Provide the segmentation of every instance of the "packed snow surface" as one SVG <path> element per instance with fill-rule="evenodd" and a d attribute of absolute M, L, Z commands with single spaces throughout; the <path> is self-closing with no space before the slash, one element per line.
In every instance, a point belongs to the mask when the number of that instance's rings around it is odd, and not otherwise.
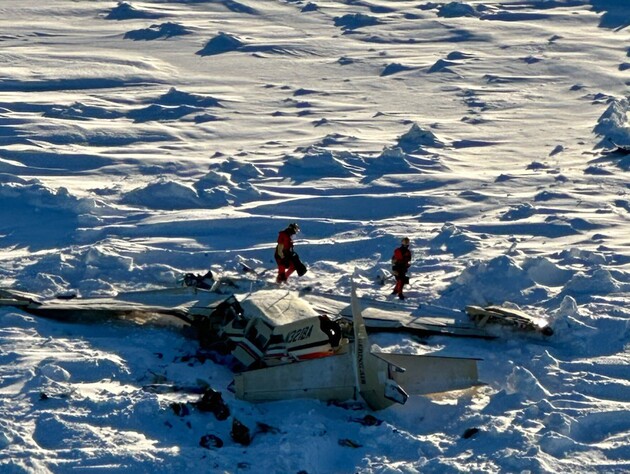
<path fill-rule="evenodd" d="M 49 0 L 21 0 L 0 5 L 0 286 L 18 288 L 46 297 L 74 293 L 84 297 L 115 295 L 121 291 L 173 287 L 184 272 L 238 275 L 244 262 L 274 281 L 273 251 L 278 232 L 290 222 L 300 222 L 296 248 L 310 272 L 290 279 L 287 289 L 309 286 L 324 294 L 349 295 L 352 274 L 362 297 L 387 300 L 392 286 L 377 284 L 402 236 L 410 237 L 414 254 L 406 303 L 412 308 L 430 303 L 458 310 L 468 305 L 505 304 L 550 321 L 556 333 L 549 337 L 502 329 L 490 340 L 376 334 L 370 341 L 381 350 L 478 357 L 482 387 L 437 398 L 412 397 L 407 404 L 371 414 L 361 402 L 342 406 L 303 400 L 258 404 L 236 400 L 228 388 L 233 373 L 220 361 L 196 358 L 197 343 L 173 328 L 116 323 L 72 324 L 37 318 L 15 308 L 0 309 L 0 471 L 13 473 L 122 472 L 417 473 L 444 472 L 618 473 L 630 471 L 630 126 L 628 122 L 630 73 L 630 6 L 626 0 L 503 0 L 446 2 L 366 0 L 148 0 L 136 2 Z M 154 384 L 196 387 L 202 382 L 221 392 L 232 413 L 226 421 L 194 408 L 199 395 L 191 391 L 164 392 L 146 389 Z M 238 444 L 229 434 L 235 419 L 255 434 L 249 446 Z M 380 421 L 365 424 L 368 413 Z"/>

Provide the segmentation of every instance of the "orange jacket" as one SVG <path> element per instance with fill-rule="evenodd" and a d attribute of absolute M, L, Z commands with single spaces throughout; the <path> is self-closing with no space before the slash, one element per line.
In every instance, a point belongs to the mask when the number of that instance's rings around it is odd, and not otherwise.
<path fill-rule="evenodd" d="M 392 259 L 392 267 L 395 271 L 399 271 L 406 272 L 410 265 L 411 260 L 412 256 L 411 252 L 408 247 L 401 246 L 395 249 Z"/>
<path fill-rule="evenodd" d="M 277 244 L 275 252 L 275 256 L 276 260 L 281 259 L 285 259 L 290 256 L 293 251 L 294 246 L 291 235 L 285 230 L 279 232 L 278 237 Z M 282 257 L 279 255 L 280 245 L 282 245 Z"/>

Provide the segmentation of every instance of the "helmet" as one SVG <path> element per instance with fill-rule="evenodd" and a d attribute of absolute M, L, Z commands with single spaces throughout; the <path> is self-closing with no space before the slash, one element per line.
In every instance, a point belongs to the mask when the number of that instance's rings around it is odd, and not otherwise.
<path fill-rule="evenodd" d="M 296 223 L 290 223 L 287 227 L 287 229 L 292 231 L 294 233 L 298 233 L 300 230 L 300 228 L 298 224 Z"/>

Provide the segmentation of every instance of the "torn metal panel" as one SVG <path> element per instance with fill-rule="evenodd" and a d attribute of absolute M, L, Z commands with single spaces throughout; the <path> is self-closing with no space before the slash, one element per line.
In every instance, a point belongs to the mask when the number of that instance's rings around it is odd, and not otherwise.
<path fill-rule="evenodd" d="M 482 328 L 489 324 L 497 324 L 507 326 L 511 326 L 517 329 L 531 331 L 539 332 L 545 336 L 549 336 L 553 335 L 553 330 L 549 323 L 549 321 L 543 318 L 532 316 L 520 310 L 514 308 L 494 305 L 482 307 L 470 305 L 465 308 L 467 314 L 477 327 Z"/>

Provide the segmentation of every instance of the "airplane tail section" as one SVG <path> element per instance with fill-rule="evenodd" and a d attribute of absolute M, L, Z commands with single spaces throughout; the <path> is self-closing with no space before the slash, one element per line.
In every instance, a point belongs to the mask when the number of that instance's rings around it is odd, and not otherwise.
<path fill-rule="evenodd" d="M 389 375 L 389 366 L 371 353 L 369 340 L 356 293 L 356 286 L 353 281 L 352 287 L 351 302 L 355 339 L 353 347 L 354 358 L 353 363 L 357 388 L 361 396 L 370 408 L 374 410 L 383 409 L 395 403 L 405 404 L 409 394 L 393 379 Z"/>

